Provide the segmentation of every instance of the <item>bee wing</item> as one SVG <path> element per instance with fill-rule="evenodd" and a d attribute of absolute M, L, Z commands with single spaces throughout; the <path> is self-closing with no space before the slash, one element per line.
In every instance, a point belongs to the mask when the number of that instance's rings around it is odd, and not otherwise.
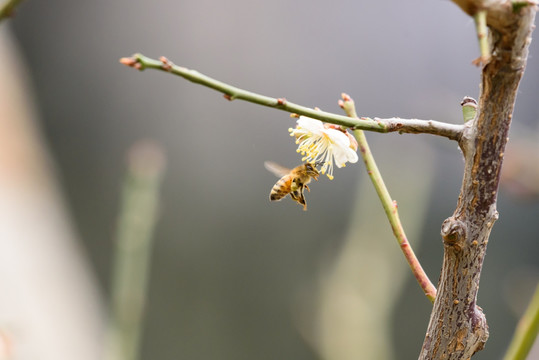
<path fill-rule="evenodd" d="M 282 177 L 288 174 L 291 170 L 287 168 L 270 161 L 265 161 L 264 164 L 265 168 L 276 176 L 278 177 Z"/>

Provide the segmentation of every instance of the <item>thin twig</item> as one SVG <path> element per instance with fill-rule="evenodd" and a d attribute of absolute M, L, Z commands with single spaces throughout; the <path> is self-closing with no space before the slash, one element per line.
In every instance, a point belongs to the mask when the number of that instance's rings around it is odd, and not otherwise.
<path fill-rule="evenodd" d="M 367 141 L 364 131 L 360 130 L 354 130 L 354 134 L 356 139 L 369 176 L 382 203 L 382 205 L 390 223 L 394 234 L 400 246 L 404 256 L 410 267 L 415 277 L 428 299 L 433 303 L 436 296 L 436 289 L 423 269 L 412 248 L 408 241 L 399 216 L 397 207 L 397 203 L 393 201 L 386 187 L 380 172 L 377 166 Z M 341 106 L 350 117 L 357 118 L 354 102 L 348 95 L 342 94 L 343 100 L 339 102 Z"/>
<path fill-rule="evenodd" d="M 473 64 L 478 66 L 482 64 L 486 65 L 490 59 L 490 49 L 488 41 L 487 15 L 487 10 L 480 10 L 474 15 L 474 19 L 476 27 L 476 31 L 479 44 L 480 52 L 480 57 L 473 61 Z"/>
<path fill-rule="evenodd" d="M 196 71 L 175 65 L 163 56 L 158 60 L 149 58 L 141 54 L 136 54 L 131 57 L 119 59 L 121 63 L 142 71 L 147 68 L 160 70 L 180 76 L 192 82 L 200 84 L 225 94 L 225 99 L 232 100 L 238 99 L 317 119 L 322 121 L 355 129 L 373 131 L 383 133 L 395 132 L 406 133 L 424 133 L 442 136 L 459 142 L 464 126 L 428 120 L 391 118 L 387 119 L 362 117 L 358 118 L 352 118 L 338 114 L 326 112 L 292 103 L 283 98 L 274 98 L 258 94 L 232 86 L 209 77 Z"/>

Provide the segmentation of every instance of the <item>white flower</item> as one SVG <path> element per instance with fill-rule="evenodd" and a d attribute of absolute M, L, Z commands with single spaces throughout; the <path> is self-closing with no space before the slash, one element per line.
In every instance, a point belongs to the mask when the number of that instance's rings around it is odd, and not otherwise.
<path fill-rule="evenodd" d="M 358 161 L 357 148 L 357 141 L 344 130 L 337 130 L 341 128 L 329 124 L 325 124 L 318 120 L 302 116 L 300 116 L 295 129 L 289 129 L 290 135 L 296 137 L 297 151 L 303 155 L 302 161 L 310 162 L 322 165 L 321 171 L 322 175 L 327 173 L 328 178 L 333 179 L 333 164 L 340 168 L 345 166 L 346 162 L 355 163 Z"/>

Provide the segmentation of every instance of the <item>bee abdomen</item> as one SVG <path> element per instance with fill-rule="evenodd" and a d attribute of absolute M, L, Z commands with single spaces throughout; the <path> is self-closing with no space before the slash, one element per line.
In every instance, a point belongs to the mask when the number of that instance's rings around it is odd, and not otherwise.
<path fill-rule="evenodd" d="M 280 200 L 286 196 L 290 191 L 290 187 L 284 179 L 280 179 L 274 186 L 271 191 L 270 194 L 270 200 L 272 201 L 276 201 Z"/>
<path fill-rule="evenodd" d="M 288 193 L 289 192 L 282 190 L 284 189 L 274 187 L 271 192 L 270 195 L 270 200 L 272 201 L 276 201 L 280 200 L 285 197 Z"/>

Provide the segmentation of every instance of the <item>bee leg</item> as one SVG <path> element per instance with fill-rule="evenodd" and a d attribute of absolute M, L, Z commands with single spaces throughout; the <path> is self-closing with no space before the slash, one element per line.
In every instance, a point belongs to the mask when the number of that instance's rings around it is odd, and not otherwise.
<path fill-rule="evenodd" d="M 297 202 L 302 205 L 304 206 L 304 210 L 306 210 L 306 203 L 305 198 L 303 192 L 303 188 L 301 188 L 297 190 L 299 191 L 291 192 L 291 194 L 292 198 Z"/>
<path fill-rule="evenodd" d="M 304 185 L 305 189 L 309 192 L 310 192 L 310 190 L 308 186 L 306 185 Z"/>
<path fill-rule="evenodd" d="M 307 205 L 304 197 L 300 197 L 302 198 L 298 198 L 297 201 L 300 205 L 303 205 L 303 210 L 306 211 L 307 209 Z"/>

